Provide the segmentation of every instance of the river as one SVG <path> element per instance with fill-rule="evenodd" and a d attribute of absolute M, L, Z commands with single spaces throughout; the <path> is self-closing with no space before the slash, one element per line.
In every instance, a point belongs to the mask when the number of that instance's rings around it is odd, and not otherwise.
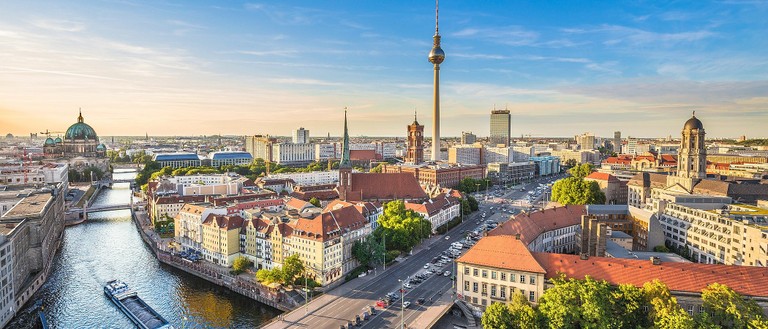
<path fill-rule="evenodd" d="M 37 321 L 33 311 L 35 301 L 41 300 L 50 328 L 130 328 L 134 327 L 125 315 L 119 311 L 103 293 L 103 284 L 112 279 L 123 280 L 136 290 L 143 299 L 177 328 L 254 328 L 275 317 L 280 311 L 247 298 L 176 269 L 160 264 L 144 244 L 131 219 L 129 209 L 89 214 L 89 220 L 79 225 L 66 228 L 61 247 L 53 264 L 54 269 L 44 285 L 8 326 L 8 328 L 32 328 Z M 130 200 L 129 184 L 125 183 L 103 190 L 94 202 L 94 206 L 124 204 Z M 117 171 L 114 175 L 115 179 L 134 178 L 135 172 Z"/>

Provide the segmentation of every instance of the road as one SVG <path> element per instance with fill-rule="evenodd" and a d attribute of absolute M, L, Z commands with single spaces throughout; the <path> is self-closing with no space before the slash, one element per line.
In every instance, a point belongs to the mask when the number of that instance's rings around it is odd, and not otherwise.
<path fill-rule="evenodd" d="M 527 193 L 515 188 L 509 190 L 499 198 L 479 202 L 480 210 L 466 217 L 463 222 L 453 229 L 446 235 L 432 237 L 421 246 L 416 248 L 417 252 L 382 272 L 379 267 L 375 276 L 356 288 L 331 298 L 327 296 L 309 304 L 308 311 L 297 310 L 292 312 L 285 322 L 273 323 L 268 327 L 285 328 L 338 328 L 362 313 L 364 308 L 375 305 L 376 301 L 383 298 L 388 292 L 398 292 L 402 285 L 398 280 L 406 279 L 424 271 L 424 265 L 449 248 L 451 243 L 464 240 L 464 231 L 472 231 L 478 227 L 477 221 L 482 221 L 481 214 L 485 212 L 490 220 L 503 221 L 509 218 L 509 214 L 503 213 L 498 209 L 503 199 L 522 199 Z M 450 262 L 438 270 L 440 274 L 447 270 L 451 272 L 451 276 L 433 275 L 421 283 L 407 290 L 404 299 L 412 304 L 401 313 L 400 298 L 386 309 L 376 307 L 376 314 L 363 323 L 363 328 L 398 328 L 404 322 L 406 327 L 423 313 L 430 304 L 430 299 L 436 300 L 444 293 L 453 293 L 451 278 L 455 275 L 455 262 Z M 550 182 L 551 178 L 526 184 L 525 189 L 529 190 L 541 183 Z M 416 305 L 417 298 L 426 298 L 426 305 Z M 329 292 L 327 295 L 332 295 L 343 286 Z M 297 319 L 297 313 L 305 313 Z"/>

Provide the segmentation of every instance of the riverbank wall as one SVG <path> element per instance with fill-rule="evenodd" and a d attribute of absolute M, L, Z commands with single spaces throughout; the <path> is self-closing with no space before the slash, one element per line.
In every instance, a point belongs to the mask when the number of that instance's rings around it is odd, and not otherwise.
<path fill-rule="evenodd" d="M 229 273 L 228 270 L 219 266 L 209 265 L 202 262 L 192 262 L 184 259 L 169 252 L 163 250 L 158 246 L 158 242 L 148 235 L 145 228 L 136 212 L 132 210 L 132 220 L 136 226 L 139 233 L 146 246 L 148 246 L 159 261 L 164 264 L 193 275 L 212 283 L 228 289 L 232 291 L 261 303 L 282 311 L 291 311 L 297 307 L 290 298 L 286 298 L 285 294 L 281 292 L 264 286 L 247 279 Z"/>

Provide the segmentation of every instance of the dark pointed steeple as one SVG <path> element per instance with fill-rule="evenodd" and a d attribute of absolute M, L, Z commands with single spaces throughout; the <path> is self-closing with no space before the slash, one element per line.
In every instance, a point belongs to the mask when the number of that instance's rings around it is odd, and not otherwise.
<path fill-rule="evenodd" d="M 78 123 L 83 123 L 84 121 L 82 114 L 81 107 L 79 110 Z"/>
<path fill-rule="evenodd" d="M 340 168 L 351 168 L 350 158 L 349 141 L 348 129 L 347 120 L 347 109 L 345 106 L 344 119 L 344 133 L 343 137 L 342 156 L 340 164 Z"/>

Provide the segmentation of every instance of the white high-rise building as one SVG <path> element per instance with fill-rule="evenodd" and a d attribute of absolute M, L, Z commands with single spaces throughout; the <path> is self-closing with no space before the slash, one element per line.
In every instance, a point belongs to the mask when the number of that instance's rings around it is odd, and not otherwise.
<path fill-rule="evenodd" d="M 310 140 L 309 135 L 309 130 L 307 130 L 302 127 L 300 127 L 300 128 L 294 131 L 292 137 L 292 142 L 295 144 L 305 144 L 309 143 Z"/>

